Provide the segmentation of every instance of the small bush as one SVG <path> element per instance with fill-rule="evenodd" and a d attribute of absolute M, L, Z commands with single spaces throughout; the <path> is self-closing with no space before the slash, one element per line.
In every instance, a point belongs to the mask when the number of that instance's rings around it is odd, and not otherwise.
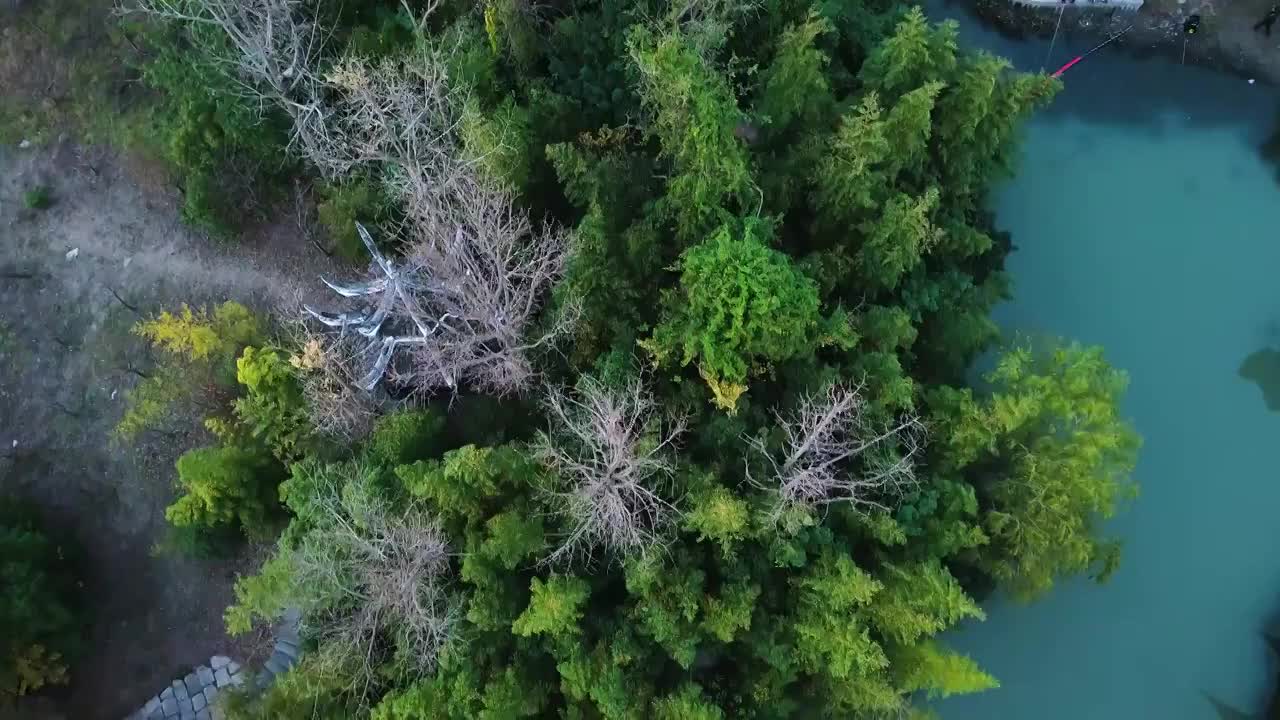
<path fill-rule="evenodd" d="M 335 251 L 344 258 L 355 261 L 368 259 L 368 253 L 356 231 L 356 222 L 371 226 L 385 219 L 389 204 L 379 188 L 370 179 L 360 179 L 355 181 L 338 185 L 327 185 L 320 190 L 323 200 L 317 207 L 319 219 L 333 241 Z"/>
<path fill-rule="evenodd" d="M 174 526 L 219 528 L 240 526 L 251 536 L 267 536 L 274 528 L 274 522 L 279 513 L 277 488 L 284 475 L 284 468 L 265 451 L 233 445 L 201 448 L 184 453 L 177 461 L 178 483 L 184 494 L 165 510 L 165 516 Z"/>
<path fill-rule="evenodd" d="M 262 342 L 262 331 L 257 318 L 244 306 L 234 302 L 226 302 L 211 310 L 184 305 L 176 312 L 165 311 L 134 326 L 133 333 L 147 339 L 152 346 L 163 353 L 158 367 L 129 393 L 125 413 L 115 430 L 117 437 L 128 439 L 145 430 L 158 428 L 170 417 L 172 409 L 185 399 L 209 400 L 230 390 L 236 382 L 236 357 L 244 347 Z"/>
<path fill-rule="evenodd" d="M 73 549 L 56 543 L 37 523 L 33 508 L 10 499 L 0 498 L 0 670 L 0 695 L 23 695 L 49 685 L 66 684 L 67 666 L 81 646 L 81 620 L 78 608 L 79 586 L 72 561 Z"/>
<path fill-rule="evenodd" d="M 295 369 L 282 354 L 274 349 L 245 347 L 237 363 L 237 380 L 246 393 L 234 402 L 234 413 L 240 425 L 257 444 L 265 444 L 281 462 L 287 462 L 302 454 L 308 434 L 306 407 Z"/>
<path fill-rule="evenodd" d="M 200 560 L 211 560 L 224 559 L 232 556 L 243 540 L 242 534 L 234 526 L 182 526 L 168 525 L 162 538 L 154 548 L 155 554 L 188 557 Z"/>
<path fill-rule="evenodd" d="M 435 457 L 445 450 L 441 443 L 444 426 L 443 415 L 431 410 L 403 411 L 380 418 L 371 435 L 366 451 L 366 457 L 389 468 Z"/>
<path fill-rule="evenodd" d="M 38 186 L 25 192 L 24 197 L 24 204 L 29 209 L 38 210 L 42 210 L 46 209 L 52 205 L 53 200 L 50 189 L 46 186 Z"/>
<path fill-rule="evenodd" d="M 271 108 L 265 113 L 238 90 L 238 80 L 216 59 L 230 52 L 225 39 L 200 27 L 190 34 L 165 26 L 147 27 L 141 31 L 151 52 L 142 70 L 143 81 L 162 95 L 151 117 L 152 133 L 179 179 L 184 194 L 183 220 L 216 236 L 229 237 L 271 199 L 272 189 L 286 185 L 276 181 L 288 178 L 295 166 L 286 150 L 289 122 L 282 112 Z M 203 47 L 193 51 L 192 44 Z"/>

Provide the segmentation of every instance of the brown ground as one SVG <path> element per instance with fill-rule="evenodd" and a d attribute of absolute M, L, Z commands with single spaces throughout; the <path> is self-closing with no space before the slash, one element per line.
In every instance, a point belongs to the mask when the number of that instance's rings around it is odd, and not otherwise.
<path fill-rule="evenodd" d="M 61 532 L 80 541 L 87 553 L 85 588 L 93 619 L 88 655 L 71 668 L 73 683 L 56 705 L 71 718 L 120 718 L 185 670 L 218 652 L 248 659 L 259 651 L 253 642 L 225 638 L 221 617 L 236 573 L 251 569 L 253 550 L 230 562 L 202 562 L 153 551 L 164 530 L 163 508 L 173 499 L 173 463 L 180 452 L 207 440 L 194 417 L 175 425 L 172 434 L 156 433 L 121 448 L 109 434 L 122 413 L 125 394 L 151 362 L 147 350 L 127 329 L 143 314 L 180 303 L 235 299 L 261 308 L 276 306 L 292 297 L 295 277 L 315 277 L 327 260 L 285 223 L 232 246 L 218 247 L 181 226 L 173 198 L 139 186 L 112 158 L 98 158 L 95 173 L 83 169 L 72 144 L 50 147 L 0 147 L 0 490 L 36 498 Z M 23 192 L 37 185 L 50 186 L 55 203 L 42 212 L 24 207 Z"/>
<path fill-rule="evenodd" d="M 83 584 L 91 613 L 87 655 L 71 666 L 71 685 L 20 707 L 22 717 L 119 720 L 176 677 L 218 652 L 249 661 L 262 655 L 265 637 L 227 638 L 221 621 L 236 573 L 253 569 L 257 547 L 230 561 L 198 561 L 154 551 L 164 529 L 163 509 L 173 498 L 173 462 L 182 451 L 207 441 L 195 416 L 122 447 L 109 434 L 123 412 L 124 397 L 152 361 L 145 346 L 127 331 L 140 317 L 162 307 L 233 299 L 264 310 L 281 307 L 322 273 L 333 273 L 329 259 L 303 238 L 290 206 L 241 238 L 219 244 L 189 230 L 179 221 L 177 192 L 161 167 L 127 137 L 126 115 L 143 96 L 120 61 L 129 43 L 111 29 L 110 0 L 49 0 L 43 3 L 0 0 L 0 492 L 14 492 L 36 499 L 60 534 L 83 544 L 87 557 Z M 46 211 L 26 208 L 24 193 L 47 185 L 55 202 Z M 131 145 L 123 156 L 69 138 Z M 0 716 L 10 717 L 14 709 L 0 707 Z"/>

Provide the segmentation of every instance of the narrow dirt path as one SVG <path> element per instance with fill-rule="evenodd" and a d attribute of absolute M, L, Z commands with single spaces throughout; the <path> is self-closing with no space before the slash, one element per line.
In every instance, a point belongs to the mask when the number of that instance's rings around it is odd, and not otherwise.
<path fill-rule="evenodd" d="M 291 219 L 260 228 L 236 243 L 213 242 L 181 225 L 175 194 L 138 167 L 126 169 L 108 157 L 86 162 L 81 152 L 66 144 L 53 147 L 0 147 L 0 492 L 17 492 L 38 500 L 59 532 L 82 543 L 88 555 L 83 579 L 93 621 L 88 654 L 71 668 L 72 686 L 54 696 L 54 710 L 68 719 L 122 718 L 160 687 L 216 653 L 251 661 L 259 658 L 255 638 L 234 641 L 225 637 L 222 621 L 236 573 L 252 567 L 254 549 L 231 561 L 203 562 L 153 552 L 164 531 L 163 509 L 173 498 L 173 462 L 181 451 L 207 440 L 196 418 L 122 448 L 110 435 L 123 410 L 124 396 L 150 364 L 147 348 L 127 331 L 139 318 L 162 307 L 233 299 L 263 310 L 293 309 L 301 289 L 317 287 L 317 275 L 342 271 L 302 237 Z M 38 186 L 48 186 L 54 203 L 44 211 L 26 208 L 24 193 Z"/>

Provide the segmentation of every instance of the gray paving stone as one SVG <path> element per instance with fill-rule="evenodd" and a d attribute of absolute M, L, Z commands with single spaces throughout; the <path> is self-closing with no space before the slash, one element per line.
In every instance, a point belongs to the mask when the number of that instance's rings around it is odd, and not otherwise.
<path fill-rule="evenodd" d="M 211 715 L 210 710 L 206 709 L 201 711 L 196 714 L 196 720 L 211 720 Z"/>
<path fill-rule="evenodd" d="M 208 705 L 213 705 L 214 702 L 218 694 L 218 688 L 213 686 L 209 686 L 204 689 L 204 695 Z"/>
<path fill-rule="evenodd" d="M 240 673 L 235 673 L 230 676 L 230 681 L 232 685 L 239 686 L 244 684 L 246 679 L 246 674 L 242 672 L 238 672 Z"/>
<path fill-rule="evenodd" d="M 161 701 L 159 697 L 152 697 L 145 705 L 142 710 L 144 717 L 152 713 L 161 706 Z"/>
<path fill-rule="evenodd" d="M 202 693 L 192 696 L 191 700 L 193 709 L 198 712 L 204 709 L 208 704 L 203 692 Z"/>
<path fill-rule="evenodd" d="M 171 686 L 173 697 L 181 703 L 189 698 L 189 693 L 186 686 L 182 680 L 174 680 Z"/>
<path fill-rule="evenodd" d="M 196 712 L 190 706 L 180 709 L 180 714 L 179 716 L 180 720 L 195 720 L 196 716 Z"/>
<path fill-rule="evenodd" d="M 177 701 L 171 697 L 162 701 L 162 707 L 163 713 L 166 718 L 170 717 L 174 717 L 178 715 L 178 706 Z"/>
<path fill-rule="evenodd" d="M 201 666 L 196 669 L 196 674 L 203 688 L 214 684 L 214 675 L 212 670 L 206 666 Z"/>
<path fill-rule="evenodd" d="M 146 716 L 146 720 L 164 720 L 164 716 L 163 711 L 161 707 L 157 707 Z"/>
<path fill-rule="evenodd" d="M 167 688 L 160 693 L 159 697 L 162 702 L 166 699 L 170 699 L 174 697 L 174 692 L 172 687 Z"/>
<path fill-rule="evenodd" d="M 227 669 L 224 667 L 215 671 L 215 676 L 216 686 L 220 688 L 227 686 L 230 682 L 230 674 Z"/>
<path fill-rule="evenodd" d="M 287 671 L 291 665 L 290 658 L 276 651 L 268 660 L 265 664 L 265 669 L 274 675 Z"/>
<path fill-rule="evenodd" d="M 189 695 L 194 695 L 202 692 L 203 686 L 193 671 L 185 676 L 184 681 Z"/>
<path fill-rule="evenodd" d="M 217 670 L 229 664 L 231 661 L 229 657 L 221 655 L 216 655 L 211 657 L 210 663 L 213 670 Z"/>
<path fill-rule="evenodd" d="M 233 675 L 239 672 L 241 666 L 237 663 L 235 661 L 231 661 L 226 667 L 229 674 Z"/>

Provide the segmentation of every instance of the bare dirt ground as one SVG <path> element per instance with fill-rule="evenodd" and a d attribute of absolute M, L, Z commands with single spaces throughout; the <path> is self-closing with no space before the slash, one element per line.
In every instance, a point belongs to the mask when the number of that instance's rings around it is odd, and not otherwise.
<path fill-rule="evenodd" d="M 124 447 L 112 441 L 111 431 L 122 413 L 125 395 L 151 363 L 146 347 L 128 332 L 134 321 L 162 307 L 233 299 L 263 309 L 280 307 L 294 299 L 297 288 L 332 270 L 325 255 L 300 239 L 297 227 L 287 222 L 265 227 L 232 244 L 219 245 L 189 231 L 180 222 L 173 195 L 158 181 L 136 180 L 143 168 L 128 168 L 105 154 L 85 153 L 71 143 L 0 148 L 0 492 L 15 492 L 38 500 L 60 532 L 81 542 L 88 556 L 83 580 L 92 620 L 88 654 L 71 668 L 72 686 L 55 695 L 54 709 L 70 719 L 121 718 L 176 676 L 218 652 L 249 659 L 259 652 L 255 638 L 228 640 L 221 621 L 236 573 L 251 569 L 253 549 L 233 561 L 209 563 L 153 552 L 164 528 L 163 508 L 173 499 L 173 461 L 184 450 L 205 440 L 197 418 Z M 54 203 L 45 211 L 26 208 L 23 193 L 37 186 L 48 186 Z"/>

